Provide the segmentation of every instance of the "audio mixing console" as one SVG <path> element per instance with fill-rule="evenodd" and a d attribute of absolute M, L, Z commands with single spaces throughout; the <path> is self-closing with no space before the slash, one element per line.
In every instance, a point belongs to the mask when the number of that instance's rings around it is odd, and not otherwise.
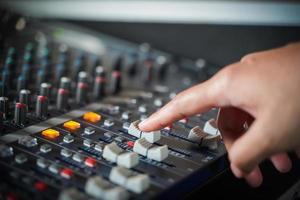
<path fill-rule="evenodd" d="M 10 199 L 56 199 L 67 200 L 92 199 L 163 199 L 184 197 L 190 191 L 206 183 L 227 168 L 225 156 L 226 152 L 215 122 L 217 110 L 213 109 L 207 113 L 183 119 L 159 131 L 146 133 L 139 130 L 138 123 L 160 108 L 180 91 L 204 80 L 211 74 L 209 64 L 201 59 L 196 62 L 153 49 L 147 44 L 138 45 L 102 34 L 67 24 L 29 22 L 25 29 L 5 39 L 4 47 L 1 51 L 0 114 L 0 171 L 1 175 L 0 190 L 2 197 Z"/>

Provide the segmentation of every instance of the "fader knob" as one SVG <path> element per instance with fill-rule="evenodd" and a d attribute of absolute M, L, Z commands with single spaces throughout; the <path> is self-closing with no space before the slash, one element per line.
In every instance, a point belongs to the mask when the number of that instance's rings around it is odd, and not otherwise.
<path fill-rule="evenodd" d="M 95 70 L 96 74 L 94 82 L 93 94 L 94 98 L 98 100 L 102 98 L 105 94 L 105 83 L 106 81 L 105 76 L 105 72 L 103 67 L 101 66 L 97 66 Z"/>
<path fill-rule="evenodd" d="M 15 104 L 14 122 L 18 125 L 20 126 L 25 124 L 26 117 L 27 111 L 27 105 L 22 103 L 19 103 L 19 102 Z"/>
<path fill-rule="evenodd" d="M 9 99 L 6 97 L 0 97 L 0 112 L 4 113 L 3 114 L 3 118 L 6 119 L 8 115 L 9 111 Z"/>
<path fill-rule="evenodd" d="M 36 107 L 36 116 L 40 118 L 45 118 L 47 116 L 48 112 L 48 97 L 46 96 L 39 95 L 41 96 L 37 96 Z"/>

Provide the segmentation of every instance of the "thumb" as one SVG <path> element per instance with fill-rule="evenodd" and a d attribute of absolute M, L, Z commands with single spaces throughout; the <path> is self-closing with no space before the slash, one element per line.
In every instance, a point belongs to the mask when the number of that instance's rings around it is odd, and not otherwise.
<path fill-rule="evenodd" d="M 270 156 L 276 147 L 277 146 L 273 136 L 276 135 L 275 130 L 271 127 L 266 125 L 271 124 L 266 120 L 261 120 L 257 119 L 251 126 L 249 130 L 235 141 L 232 146 L 228 153 L 232 168 L 234 169 L 233 172 L 237 177 L 245 176 L 251 172 L 261 161 Z"/>

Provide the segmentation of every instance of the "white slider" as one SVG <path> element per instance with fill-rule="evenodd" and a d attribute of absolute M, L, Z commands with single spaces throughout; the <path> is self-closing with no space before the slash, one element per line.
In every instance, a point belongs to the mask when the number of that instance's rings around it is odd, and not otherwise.
<path fill-rule="evenodd" d="M 204 126 L 203 131 L 211 135 L 216 135 L 220 134 L 218 129 L 216 123 L 215 119 L 211 119 L 207 121 Z"/>
<path fill-rule="evenodd" d="M 168 157 L 169 152 L 168 147 L 167 145 L 162 145 L 164 146 L 157 146 L 153 147 L 148 150 L 147 158 L 161 162 L 162 161 Z"/>
<path fill-rule="evenodd" d="M 138 120 L 133 122 L 132 122 L 129 127 L 128 130 L 128 134 L 129 134 L 138 138 L 142 137 L 141 136 L 141 133 L 143 133 L 139 130 L 138 125 L 140 122 L 140 120 Z"/>
<path fill-rule="evenodd" d="M 111 171 L 109 176 L 109 180 L 114 183 L 123 187 L 135 193 L 141 193 L 148 189 L 150 185 L 150 180 L 148 175 L 144 174 L 142 174 L 134 175 L 133 172 L 125 168 L 121 167 L 113 167 Z"/>
<path fill-rule="evenodd" d="M 210 125 L 208 125 L 206 126 L 206 130 L 210 132 L 210 133 L 204 131 L 198 126 L 195 127 L 190 130 L 188 137 L 188 139 L 195 142 L 200 144 L 201 146 L 210 148 L 211 149 L 215 149 L 218 147 L 218 143 L 221 139 L 221 136 L 218 130 L 212 126 L 211 127 L 211 123 L 208 123 L 209 121 L 205 123 Z M 212 122 L 211 119 L 210 121 Z M 216 133 L 214 134 L 211 133 Z"/>
<path fill-rule="evenodd" d="M 138 138 L 145 138 L 148 142 L 153 143 L 159 141 L 161 137 L 161 132 L 159 131 L 146 132 L 142 132 L 138 127 L 138 125 L 140 122 L 140 120 L 138 120 L 131 123 L 128 129 L 128 134 L 129 134 Z"/>
<path fill-rule="evenodd" d="M 142 132 L 141 138 L 145 138 L 148 142 L 153 143 L 159 141 L 161 137 L 161 132 L 159 131 L 153 131 L 149 132 Z"/>
<path fill-rule="evenodd" d="M 103 197 L 104 195 L 105 190 L 106 190 L 111 187 L 111 184 L 107 181 L 98 176 L 95 176 L 88 179 L 85 185 L 85 192 L 89 195 L 97 199 Z"/>
<path fill-rule="evenodd" d="M 123 149 L 118 146 L 115 142 L 113 142 L 109 144 L 104 147 L 103 154 L 102 153 L 103 158 L 104 158 L 109 161 L 113 162 L 117 162 L 117 158 L 119 154 L 121 154 L 123 151 Z"/>
<path fill-rule="evenodd" d="M 149 148 L 153 145 L 152 144 L 148 142 L 145 138 L 141 138 L 141 139 L 136 140 L 133 147 L 133 151 L 141 155 L 146 156 L 147 156 L 148 149 L 151 149 Z"/>
<path fill-rule="evenodd" d="M 112 169 L 109 176 L 109 180 L 114 183 L 121 186 L 125 186 L 127 180 L 131 175 L 132 177 L 132 171 L 129 170 L 123 167 L 118 167 L 120 166 L 116 167 L 112 168 Z"/>
<path fill-rule="evenodd" d="M 101 197 L 105 200 L 125 200 L 129 199 L 129 194 L 124 188 L 120 187 L 113 187 L 113 188 L 106 190 L 104 194 L 104 197 Z"/>
<path fill-rule="evenodd" d="M 126 183 L 126 188 L 131 191 L 139 194 L 146 190 L 150 185 L 150 180 L 148 175 L 142 174 L 140 174 L 129 178 Z"/>
<path fill-rule="evenodd" d="M 188 138 L 190 140 L 197 143 L 201 143 L 204 137 L 205 138 L 208 134 L 204 132 L 203 132 L 201 128 L 198 126 L 196 126 L 192 128 L 189 133 Z"/>
<path fill-rule="evenodd" d="M 117 163 L 120 167 L 121 166 L 128 168 L 131 168 L 137 165 L 139 161 L 139 158 L 137 153 L 131 152 L 127 152 L 120 154 L 117 158 Z"/>
<path fill-rule="evenodd" d="M 98 176 L 94 176 L 94 177 L 89 178 L 85 186 L 85 192 L 89 195 L 96 199 L 113 200 L 125 200 L 129 198 L 129 195 L 127 191 L 123 188 L 119 187 L 115 187 L 107 181 Z"/>

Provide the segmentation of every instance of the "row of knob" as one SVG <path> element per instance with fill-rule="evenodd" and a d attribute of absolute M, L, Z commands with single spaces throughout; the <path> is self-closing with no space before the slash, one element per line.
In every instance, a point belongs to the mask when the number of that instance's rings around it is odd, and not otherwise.
<path fill-rule="evenodd" d="M 27 113 L 31 108 L 31 91 L 26 89 L 22 89 L 19 93 L 19 97 L 15 105 L 14 118 L 14 122 L 18 125 L 24 125 L 25 123 Z M 37 96 L 36 101 L 35 115 L 39 118 L 46 118 L 48 114 L 48 106 L 50 102 L 52 85 L 49 83 L 42 83 L 40 87 L 40 94 Z M 66 77 L 61 77 L 59 88 L 57 92 L 56 105 L 57 110 L 63 111 L 69 109 L 69 100 L 71 92 L 71 80 Z M 80 72 L 78 75 L 78 82 L 76 88 L 75 101 L 78 105 L 82 105 L 87 101 L 88 87 L 88 77 L 86 72 Z M 103 67 L 100 66 L 96 68 L 96 74 L 94 86 L 93 91 L 93 96 L 97 99 L 103 98 L 105 94 L 105 75 Z M 8 97 L 0 97 L 0 116 L 2 120 L 6 120 L 9 115 L 9 101 Z M 119 91 L 120 87 L 119 85 L 114 92 Z"/>

